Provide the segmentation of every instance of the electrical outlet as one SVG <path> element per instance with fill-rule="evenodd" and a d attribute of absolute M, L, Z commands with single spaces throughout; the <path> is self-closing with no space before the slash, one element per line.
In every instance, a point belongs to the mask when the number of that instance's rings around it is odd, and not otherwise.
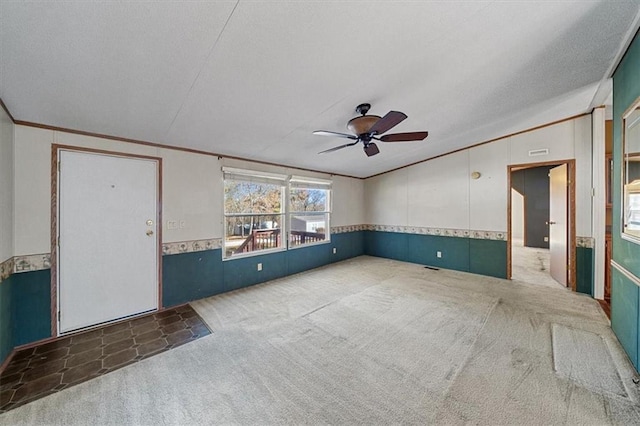
<path fill-rule="evenodd" d="M 257 271 L 262 271 L 262 263 L 258 263 L 257 266 Z"/>
<path fill-rule="evenodd" d="M 180 220 L 179 223 L 179 227 L 180 229 L 184 229 L 186 226 L 186 221 L 184 220 Z"/>
<path fill-rule="evenodd" d="M 334 246 L 333 250 L 333 254 L 336 254 L 337 252 L 337 250 Z"/>
<path fill-rule="evenodd" d="M 169 220 L 168 222 L 167 220 L 167 229 L 171 230 L 176 229 L 177 229 L 178 225 L 177 221 L 173 220 Z"/>
<path fill-rule="evenodd" d="M 442 253 L 441 251 L 437 251 L 437 258 L 442 258 Z"/>
<path fill-rule="evenodd" d="M 544 237 L 544 242 L 549 242 L 549 237 L 547 236 Z"/>

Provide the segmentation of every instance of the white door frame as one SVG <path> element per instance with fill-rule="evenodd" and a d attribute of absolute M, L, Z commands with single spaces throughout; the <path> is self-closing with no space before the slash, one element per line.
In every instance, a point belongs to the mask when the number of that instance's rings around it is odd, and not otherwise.
<path fill-rule="evenodd" d="M 543 166 L 555 166 L 567 164 L 568 170 L 568 182 L 569 186 L 568 197 L 568 219 L 567 240 L 569 252 L 568 253 L 568 260 L 569 264 L 567 276 L 568 283 L 567 285 L 572 291 L 576 292 L 576 223 L 575 219 L 576 201 L 575 178 L 576 174 L 575 163 L 575 159 L 569 159 L 565 160 L 560 160 L 544 162 L 507 165 L 507 170 L 507 272 L 507 279 L 511 280 L 512 276 L 512 226 L 511 221 L 512 209 L 511 192 L 512 184 L 511 175 L 513 171 L 538 167 Z"/>
<path fill-rule="evenodd" d="M 592 228 L 592 235 L 595 241 L 594 248 L 594 291 L 593 298 L 604 300 L 604 285 L 606 269 L 611 266 L 605 265 L 606 206 L 606 173 L 607 175 L 605 148 L 606 130 L 605 126 L 606 120 L 606 111 L 604 106 L 594 108 L 592 115 L 592 137 L 593 141 L 592 148 L 592 169 L 593 173 L 592 180 L 593 190 L 592 207 L 593 211 Z"/>
<path fill-rule="evenodd" d="M 61 150 L 105 155 L 117 157 L 150 160 L 157 162 L 157 181 L 156 186 L 157 190 L 156 199 L 157 204 L 156 215 L 157 268 L 158 304 L 158 310 L 162 308 L 162 201 L 162 158 L 158 157 L 139 155 L 127 153 L 80 147 L 56 144 L 52 144 L 51 169 L 51 290 L 51 335 L 55 337 L 60 335 L 59 328 L 58 264 L 58 237 L 59 233 L 58 218 L 59 210 L 58 206 L 59 194 L 59 154 Z"/>

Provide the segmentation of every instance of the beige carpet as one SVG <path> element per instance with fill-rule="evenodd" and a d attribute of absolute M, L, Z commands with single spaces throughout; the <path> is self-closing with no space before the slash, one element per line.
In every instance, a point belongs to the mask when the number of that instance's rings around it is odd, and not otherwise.
<path fill-rule="evenodd" d="M 412 264 L 365 256 L 192 304 L 213 330 L 213 335 L 34 402 L 0 416 L 0 424 L 142 424 L 147 425 L 202 424 L 640 424 L 640 407 L 634 371 L 613 335 L 598 304 L 590 298 L 562 290 L 444 270 L 434 271 Z"/>
<path fill-rule="evenodd" d="M 512 279 L 539 285 L 542 285 L 554 288 L 563 288 L 567 288 L 551 277 L 550 272 L 550 249 L 530 247 L 525 247 L 522 240 L 513 239 L 512 244 Z"/>

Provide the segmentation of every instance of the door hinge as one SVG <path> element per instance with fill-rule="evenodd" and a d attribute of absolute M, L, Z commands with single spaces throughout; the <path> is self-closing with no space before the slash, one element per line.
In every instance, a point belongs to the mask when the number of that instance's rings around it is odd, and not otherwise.
<path fill-rule="evenodd" d="M 57 239 L 57 245 L 59 248 L 60 244 L 60 236 L 58 236 Z"/>
<path fill-rule="evenodd" d="M 58 160 L 57 165 L 58 172 L 60 172 L 61 168 L 61 162 L 62 161 Z"/>
<path fill-rule="evenodd" d="M 58 311 L 57 315 L 58 319 L 58 322 L 60 322 L 61 316 L 61 311 Z"/>

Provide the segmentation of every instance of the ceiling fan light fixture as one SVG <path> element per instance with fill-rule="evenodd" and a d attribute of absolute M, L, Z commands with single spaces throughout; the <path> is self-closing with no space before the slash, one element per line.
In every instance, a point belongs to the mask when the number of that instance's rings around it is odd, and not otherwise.
<path fill-rule="evenodd" d="M 379 150 L 376 144 L 372 142 L 364 146 L 364 151 L 368 157 L 375 155 L 379 153 Z"/>
<path fill-rule="evenodd" d="M 382 117 L 375 115 L 367 115 L 365 116 L 355 117 L 348 122 L 347 127 L 351 132 L 357 135 L 368 133 L 372 126 L 379 121 Z"/>

